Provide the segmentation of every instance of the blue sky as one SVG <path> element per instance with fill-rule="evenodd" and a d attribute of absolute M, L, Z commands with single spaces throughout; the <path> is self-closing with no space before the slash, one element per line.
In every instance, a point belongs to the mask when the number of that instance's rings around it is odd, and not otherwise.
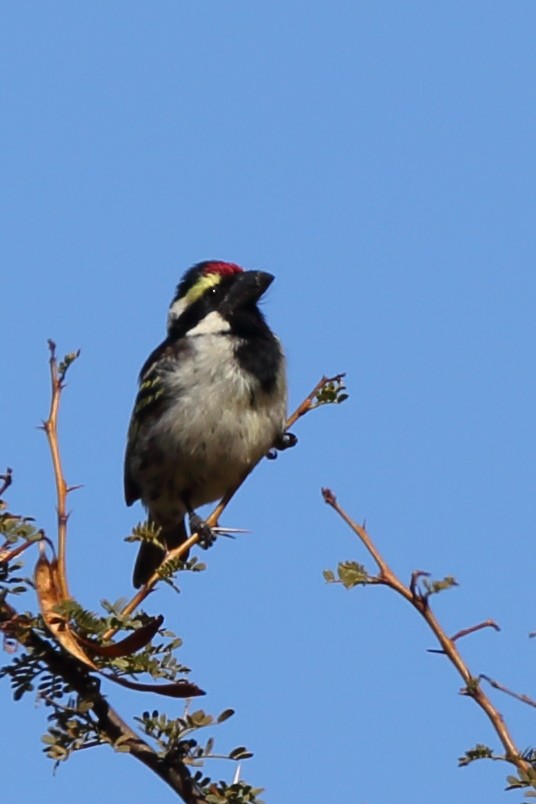
<path fill-rule="evenodd" d="M 456 758 L 479 741 L 498 747 L 489 725 L 473 703 L 457 694 L 461 683 L 445 659 L 426 652 L 433 640 L 408 606 L 386 590 L 367 588 L 349 592 L 324 584 L 321 572 L 344 559 L 367 560 L 358 543 L 321 500 L 320 486 L 329 485 L 356 519 L 364 520 L 385 557 L 404 580 L 416 568 L 456 577 L 462 586 L 435 599 L 436 611 L 450 633 L 493 616 L 503 631 L 482 631 L 461 643 L 470 667 L 534 695 L 535 644 L 526 637 L 536 626 L 533 574 L 536 471 L 534 353 L 536 284 L 535 249 L 536 9 L 532 2 L 350 2 L 224 3 L 148 2 L 1 3 L 2 317 L 3 392 L 0 398 L 0 464 L 16 471 L 10 504 L 54 533 L 53 484 L 44 437 L 36 428 L 48 411 L 47 337 L 55 338 L 61 352 L 82 348 L 65 395 L 60 428 L 68 482 L 85 484 L 72 498 L 69 559 L 72 591 L 86 607 L 128 594 L 135 548 L 122 541 L 142 512 L 124 507 L 121 458 L 139 367 L 164 333 L 166 309 L 183 270 L 198 260 L 217 257 L 276 274 L 263 309 L 287 348 L 292 408 L 323 374 L 346 370 L 351 397 L 342 407 L 318 410 L 295 427 L 300 447 L 260 466 L 225 514 L 224 523 L 253 531 L 233 542 L 221 539 L 209 556 L 207 573 L 184 581 L 180 597 L 161 589 L 146 605 L 185 639 L 180 658 L 209 693 L 201 705 L 214 713 L 233 706 L 238 714 L 214 734 L 221 750 L 245 743 L 255 754 L 243 775 L 266 790 L 266 802 L 386 802 L 519 801 L 521 795 L 502 792 L 508 767 L 484 762 L 458 770 Z M 46 716 L 29 701 L 12 705 L 3 687 L 2 789 L 13 804 L 42 801 L 117 801 L 176 800 L 144 767 L 104 749 L 75 756 L 55 777 L 39 749 Z M 521 748 L 535 744 L 533 712 L 504 698 L 497 700 Z M 113 689 L 109 697 L 126 716 L 163 703 Z M 234 773 L 231 764 L 212 768 L 217 778 Z"/>

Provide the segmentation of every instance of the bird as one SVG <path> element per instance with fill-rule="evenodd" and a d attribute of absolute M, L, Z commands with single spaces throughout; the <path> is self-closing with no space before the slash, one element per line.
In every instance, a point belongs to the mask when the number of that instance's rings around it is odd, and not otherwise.
<path fill-rule="evenodd" d="M 124 465 L 124 492 L 127 506 L 140 499 L 159 535 L 155 540 L 141 542 L 133 573 L 133 584 L 137 589 L 146 582 L 165 558 L 166 553 L 188 539 L 185 522 L 188 515 L 190 531 L 199 533 L 201 546 L 208 547 L 215 536 L 195 510 L 200 506 L 218 500 L 241 480 L 246 472 L 266 454 L 294 445 L 296 438 L 285 430 L 287 407 L 286 361 L 281 343 L 268 325 L 258 303 L 274 279 L 272 274 L 259 270 L 245 270 L 235 263 L 218 260 L 205 260 L 194 265 L 186 271 L 178 285 L 167 316 L 167 335 L 146 360 L 139 375 L 138 388 L 128 431 Z"/>

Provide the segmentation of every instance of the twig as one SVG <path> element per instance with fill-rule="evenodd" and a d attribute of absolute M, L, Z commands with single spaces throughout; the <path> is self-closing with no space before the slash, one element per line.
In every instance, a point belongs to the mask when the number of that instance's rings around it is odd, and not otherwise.
<path fill-rule="evenodd" d="M 418 583 L 421 578 L 425 578 L 430 577 L 430 573 L 426 571 L 418 570 L 414 570 L 411 574 L 409 588 L 414 599 L 420 595 Z"/>
<path fill-rule="evenodd" d="M 96 685 L 95 680 L 80 663 L 63 652 L 56 650 L 53 646 L 25 624 L 24 620 L 4 599 L 0 603 L 0 629 L 11 639 L 15 639 L 41 657 L 53 674 L 59 676 L 76 692 L 84 698 L 91 699 L 93 706 L 92 710 L 97 720 L 96 726 L 110 741 L 113 746 L 120 738 L 122 747 L 126 748 L 133 757 L 144 764 L 157 775 L 188 804 L 201 804 L 207 800 L 197 788 L 186 766 L 180 761 L 169 762 L 160 756 L 137 734 L 130 727 L 109 704 Z"/>
<path fill-rule="evenodd" d="M 9 487 L 12 483 L 12 469 L 8 467 L 5 473 L 0 475 L 0 481 L 2 481 L 2 485 L 0 487 L 0 498 Z"/>
<path fill-rule="evenodd" d="M 345 373 L 340 373 L 330 378 L 323 376 L 310 393 L 295 410 L 287 420 L 285 428 L 287 430 L 294 425 L 297 420 L 309 412 L 313 408 L 319 406 L 314 402 L 320 393 L 326 386 L 331 384 L 340 383 L 345 376 Z"/>
<path fill-rule="evenodd" d="M 63 599 L 69 598 L 66 563 L 66 550 L 68 514 L 66 508 L 66 501 L 69 490 L 63 472 L 58 439 L 58 418 L 61 395 L 64 385 L 65 374 L 69 366 L 78 356 L 79 351 L 67 356 L 59 367 L 56 356 L 56 344 L 49 338 L 48 343 L 50 355 L 49 361 L 51 384 L 51 404 L 48 418 L 42 425 L 46 434 L 52 459 L 56 488 L 57 503 L 58 553 L 58 570 L 60 589 Z"/>
<path fill-rule="evenodd" d="M 16 557 L 21 554 L 27 549 L 34 544 L 34 542 L 26 541 L 16 547 L 9 550 L 4 546 L 0 549 L 0 564 L 5 563 L 9 563 Z"/>
<path fill-rule="evenodd" d="M 413 574 L 410 586 L 404 585 L 386 563 L 374 545 L 365 528 L 355 523 L 338 503 L 332 491 L 328 489 L 321 489 L 325 502 L 333 508 L 349 526 L 358 537 L 379 568 L 379 581 L 399 594 L 411 604 L 423 617 L 439 642 L 443 653 L 447 656 L 462 678 L 464 683 L 463 693 L 473 698 L 486 714 L 504 748 L 506 760 L 517 767 L 520 772 L 525 774 L 532 770 L 530 763 L 523 759 L 501 715 L 481 687 L 478 676 L 473 676 L 457 648 L 455 641 L 463 632 L 449 638 L 435 617 L 429 606 L 427 594 L 421 594 L 417 587 L 417 580 L 423 573 L 419 571 Z"/>
<path fill-rule="evenodd" d="M 451 641 L 454 642 L 463 637 L 471 634 L 477 631 L 488 627 L 492 628 L 497 631 L 500 631 L 500 628 L 493 620 L 489 619 L 481 623 L 461 630 L 451 637 Z"/>
<path fill-rule="evenodd" d="M 521 702 L 536 708 L 536 700 L 525 694 L 517 693 L 484 674 L 480 674 L 479 678 L 486 681 L 494 688 L 508 695 Z"/>
<path fill-rule="evenodd" d="M 331 383 L 340 382 L 345 374 L 339 374 L 334 377 L 328 378 L 323 376 L 308 395 L 288 418 L 285 425 L 285 431 L 289 430 L 299 419 L 315 407 L 314 403 L 316 398 L 325 386 Z M 220 517 L 231 500 L 253 470 L 257 464 L 254 464 L 245 472 L 239 482 L 227 492 L 206 520 L 207 525 L 211 528 L 217 526 Z M 161 578 L 158 568 L 144 585 L 140 588 L 122 610 L 121 615 L 126 616 L 131 615 L 147 597 Z M 195 532 L 189 539 L 165 555 L 164 563 L 170 561 L 182 558 L 199 540 L 199 535 Z M 104 640 L 110 639 L 116 632 L 117 628 L 111 628 L 103 636 Z"/>

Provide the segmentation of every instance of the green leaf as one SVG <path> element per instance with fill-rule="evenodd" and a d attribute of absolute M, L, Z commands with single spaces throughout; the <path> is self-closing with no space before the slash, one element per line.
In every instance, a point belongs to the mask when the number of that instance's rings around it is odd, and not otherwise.
<path fill-rule="evenodd" d="M 476 760 L 493 758 L 493 753 L 492 749 L 485 745 L 481 744 L 477 744 L 473 749 L 466 751 L 463 757 L 459 758 L 458 762 L 459 766 L 466 766 Z"/>
<path fill-rule="evenodd" d="M 423 579 L 422 583 L 428 595 L 436 594 L 458 585 L 456 579 L 452 576 L 447 576 L 442 579 L 432 580 Z"/>
<path fill-rule="evenodd" d="M 198 728 L 206 726 L 212 724 L 213 720 L 212 716 L 208 715 L 202 710 L 198 710 L 189 716 L 189 719 L 194 726 Z"/>
<path fill-rule="evenodd" d="M 369 577 L 364 566 L 353 561 L 340 562 L 337 570 L 339 579 L 347 590 L 358 585 L 364 585 L 368 583 Z"/>

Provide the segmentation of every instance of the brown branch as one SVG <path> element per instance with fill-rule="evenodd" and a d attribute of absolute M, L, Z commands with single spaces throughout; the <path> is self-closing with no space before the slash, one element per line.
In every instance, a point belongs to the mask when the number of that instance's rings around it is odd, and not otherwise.
<path fill-rule="evenodd" d="M 454 642 L 463 637 L 471 634 L 477 631 L 488 627 L 492 628 L 497 631 L 500 631 L 500 628 L 493 620 L 489 619 L 481 623 L 461 630 L 451 637 L 451 641 Z"/>
<path fill-rule="evenodd" d="M 343 373 L 330 378 L 323 376 L 308 395 L 288 418 L 285 424 L 285 432 L 297 422 L 296 421 L 315 407 L 315 399 L 325 386 L 342 380 Z M 122 610 L 121 614 L 126 616 L 132 614 L 147 597 L 161 578 L 158 568 L 144 585 L 140 588 Z M 206 520 L 207 524 L 211 528 L 217 526 L 220 516 L 236 493 L 259 462 L 253 464 L 243 475 L 239 482 L 231 489 L 225 495 Z M 182 558 L 199 540 L 199 535 L 195 532 L 189 539 L 173 550 L 166 554 L 163 563 Z M 111 628 L 103 636 L 104 640 L 110 639 L 116 632 L 117 628 Z"/>
<path fill-rule="evenodd" d="M 200 804 L 206 800 L 183 762 L 163 758 L 125 722 L 100 691 L 100 683 L 82 662 L 63 648 L 53 635 L 56 646 L 41 636 L 29 626 L 27 618 L 21 615 L 3 598 L 0 602 L 0 629 L 8 645 L 18 643 L 35 653 L 47 666 L 52 674 L 62 678 L 68 686 L 85 699 L 91 700 L 97 734 L 104 736 L 113 745 L 121 739 L 121 746 L 156 774 L 188 804 Z M 51 403 L 48 418 L 43 424 L 51 454 L 56 487 L 58 536 L 57 573 L 58 596 L 62 599 L 69 598 L 66 569 L 67 514 L 66 501 L 68 493 L 75 488 L 67 485 L 63 472 L 58 437 L 58 419 L 60 402 L 66 371 L 79 353 L 68 355 L 58 366 L 55 343 L 49 340 L 51 391 Z M 3 560 L 11 559 L 32 544 L 28 542 L 12 550 L 2 552 Z M 0 476 L 2 493 L 11 483 L 11 470 Z M 42 539 L 47 540 L 43 533 Z"/>
<path fill-rule="evenodd" d="M 465 686 L 463 693 L 473 698 L 487 716 L 504 748 L 506 760 L 517 767 L 520 773 L 526 774 L 532 770 L 530 763 L 523 759 L 500 713 L 485 693 L 479 683 L 479 677 L 472 674 L 457 648 L 455 639 L 464 634 L 461 632 L 453 638 L 449 638 L 429 607 L 428 599 L 429 595 L 420 593 L 417 587 L 418 577 L 426 573 L 419 572 L 413 573 L 412 580 L 409 586 L 404 585 L 386 563 L 373 543 L 365 528 L 355 523 L 338 503 L 332 491 L 328 489 L 321 489 L 325 502 L 333 508 L 358 537 L 377 565 L 379 570 L 378 580 L 399 594 L 411 604 L 425 620 L 439 642 L 443 653 L 447 656 L 462 678 Z"/>
<path fill-rule="evenodd" d="M 341 373 L 329 378 L 324 376 L 323 376 L 310 393 L 295 410 L 288 419 L 286 423 L 285 430 L 287 430 L 294 425 L 296 421 L 318 405 L 315 401 L 319 394 L 327 385 L 335 383 L 340 383 L 345 376 L 345 373 Z"/>
<path fill-rule="evenodd" d="M 521 702 L 536 708 L 536 700 L 525 694 L 517 693 L 484 674 L 480 674 L 480 678 L 486 681 L 494 688 L 508 695 Z"/>
<path fill-rule="evenodd" d="M 56 489 L 57 505 L 56 503 L 58 538 L 58 570 L 60 589 L 63 599 L 69 598 L 66 565 L 66 548 L 68 515 L 66 509 L 66 501 L 68 489 L 63 472 L 58 440 L 58 418 L 61 393 L 63 387 L 64 371 L 62 376 L 59 371 L 56 356 L 56 344 L 50 339 L 48 343 L 50 354 L 49 362 L 51 385 L 51 404 L 48 418 L 43 423 L 43 428 L 46 434 L 52 459 Z"/>
<path fill-rule="evenodd" d="M 77 693 L 85 699 L 90 699 L 93 705 L 92 710 L 96 717 L 96 728 L 114 744 L 121 738 L 122 751 L 126 747 L 130 754 L 160 777 L 164 782 L 188 804 L 201 804 L 207 800 L 196 785 L 184 763 L 177 761 L 171 762 L 160 756 L 126 723 L 101 693 L 96 678 L 89 674 L 82 664 L 61 650 L 56 648 L 27 625 L 27 621 L 19 615 L 4 599 L 0 604 L 0 629 L 8 640 L 16 639 L 20 644 L 39 655 L 53 674 L 59 676 Z"/>
<path fill-rule="evenodd" d="M 16 547 L 9 550 L 4 545 L 0 550 L 0 564 L 5 563 L 9 563 L 16 557 L 21 554 L 27 549 L 35 543 L 33 542 L 27 541 Z"/>

